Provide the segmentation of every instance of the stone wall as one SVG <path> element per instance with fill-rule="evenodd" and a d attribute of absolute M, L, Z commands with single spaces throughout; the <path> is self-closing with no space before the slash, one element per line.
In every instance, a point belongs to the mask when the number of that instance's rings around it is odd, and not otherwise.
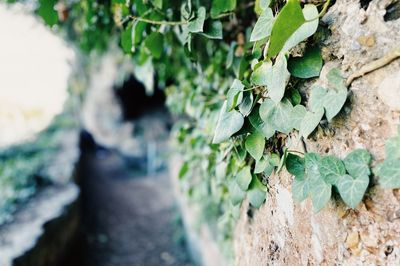
<path fill-rule="evenodd" d="M 373 179 L 372 186 L 361 204 L 354 210 L 347 208 L 339 199 L 333 200 L 318 214 L 313 213 L 310 199 L 300 204 L 293 202 L 291 190 L 292 176 L 285 172 L 271 176 L 269 180 L 270 186 L 266 203 L 251 217 L 247 216 L 248 203 L 243 202 L 241 216 L 235 232 L 235 244 L 236 265 L 359 265 L 400 265 L 400 190 L 384 190 L 377 185 L 377 180 Z M 326 130 L 319 129 L 314 136 L 306 141 L 307 150 L 325 154 L 332 154 L 343 158 L 354 148 L 367 148 L 374 157 L 373 166 L 384 159 L 384 146 L 385 140 L 395 135 L 400 116 L 400 59 L 394 61 L 355 80 L 349 88 L 350 93 L 349 100 L 341 114 Z M 330 67 L 339 66 L 346 76 L 355 72 L 366 64 L 384 56 L 395 49 L 400 49 L 400 19 L 385 21 L 384 17 L 388 6 L 392 1 L 380 0 L 362 1 L 364 9 L 357 0 L 337 0 L 322 20 L 332 34 L 323 42 L 322 48 L 326 62 L 321 77 Z"/>

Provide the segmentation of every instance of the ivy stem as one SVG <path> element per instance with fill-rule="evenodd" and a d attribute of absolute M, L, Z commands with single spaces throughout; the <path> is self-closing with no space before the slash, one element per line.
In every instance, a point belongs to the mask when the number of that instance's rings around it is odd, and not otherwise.
<path fill-rule="evenodd" d="M 165 25 L 174 26 L 185 25 L 189 23 L 188 21 L 159 21 L 143 18 L 144 17 L 129 16 L 130 19 L 147 23 L 155 25 Z"/>
<path fill-rule="evenodd" d="M 332 0 L 327 0 L 323 6 L 323 7 L 321 11 L 322 12 L 320 12 L 318 17 L 320 18 L 324 16 L 326 13 L 328 8 L 331 1 Z"/>
<path fill-rule="evenodd" d="M 302 155 L 304 155 L 304 153 L 296 150 L 288 150 L 289 153 L 296 153 Z"/>

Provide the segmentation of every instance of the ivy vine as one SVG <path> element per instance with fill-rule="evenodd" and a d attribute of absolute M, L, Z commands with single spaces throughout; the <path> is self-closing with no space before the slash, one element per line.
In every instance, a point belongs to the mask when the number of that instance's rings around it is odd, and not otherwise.
<path fill-rule="evenodd" d="M 320 29 L 319 18 L 324 15 L 331 4 L 329 0 L 315 5 L 308 1 L 304 4 L 297 0 L 257 0 L 253 2 L 230 0 L 121 0 L 101 1 L 73 1 L 64 10 L 68 16 L 58 17 L 58 23 L 70 39 L 75 40 L 84 51 L 105 50 L 109 41 L 117 39 L 123 51 L 131 57 L 142 80 L 152 80 L 157 72 L 158 87 L 165 89 L 170 110 L 182 118 L 175 126 L 173 131 L 184 162 L 179 173 L 182 186 L 191 200 L 202 206 L 205 221 L 217 225 L 219 241 L 229 242 L 241 203 L 247 197 L 251 205 L 258 209 L 265 202 L 268 191 L 268 178 L 286 167 L 287 171 L 294 176 L 292 191 L 294 200 L 301 201 L 310 196 L 315 211 L 320 211 L 329 201 L 336 192 L 350 208 L 356 208 L 362 199 L 370 183 L 371 173 L 371 155 L 364 149 L 354 150 L 342 159 L 332 155 L 322 156 L 313 152 L 289 150 L 287 144 L 293 134 L 305 140 L 311 135 L 322 121 L 331 122 L 341 111 L 347 99 L 348 91 L 345 80 L 338 69 L 331 69 L 324 78 L 328 81 L 324 86 L 313 85 L 305 92 L 300 90 L 299 84 L 307 84 L 319 77 L 323 64 L 318 37 L 314 34 Z M 380 177 L 380 185 L 385 188 L 400 188 L 400 135 L 389 140 L 386 145 L 387 159 L 373 170 Z M 54 11 L 55 1 L 39 1 L 38 12 L 49 25 L 55 24 Z"/>

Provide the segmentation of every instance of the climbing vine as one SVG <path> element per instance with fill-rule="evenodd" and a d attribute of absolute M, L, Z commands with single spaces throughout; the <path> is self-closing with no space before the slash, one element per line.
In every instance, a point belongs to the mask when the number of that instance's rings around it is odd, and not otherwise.
<path fill-rule="evenodd" d="M 319 77 L 323 63 L 320 44 L 324 36 L 324 29 L 319 24 L 319 18 L 324 15 L 330 5 L 330 1 L 270 0 L 258 0 L 254 2 L 230 0 L 117 0 L 101 1 L 84 0 L 58 3 L 55 10 L 55 1 L 39 1 L 37 11 L 49 25 L 58 24 L 84 51 L 105 50 L 109 40 L 118 40 L 123 51 L 130 56 L 136 67 L 136 74 L 149 88 L 156 72 L 158 84 L 167 93 L 167 104 L 172 112 L 180 116 L 181 120 L 175 125 L 174 132 L 184 162 L 179 173 L 179 179 L 189 198 L 202 206 L 205 221 L 217 224 L 220 240 L 229 242 L 235 221 L 238 217 L 240 205 L 246 197 L 253 207 L 258 208 L 266 201 L 270 176 L 285 169 L 294 176 L 292 191 L 294 199 L 299 202 L 310 196 L 315 211 L 320 211 L 336 192 L 350 208 L 356 208 L 362 199 L 370 183 L 372 157 L 367 150 L 359 149 L 352 151 L 343 159 L 332 155 L 323 156 L 306 150 L 304 140 L 313 135 L 319 125 L 331 122 L 341 111 L 348 97 L 347 83 L 338 69 L 332 69 L 323 77 Z M 375 174 L 381 177 L 380 184 L 386 188 L 400 188 L 399 164 L 400 137 L 395 137 L 386 144 L 387 159 L 374 170 Z M 56 9 L 59 15 L 55 18 Z"/>

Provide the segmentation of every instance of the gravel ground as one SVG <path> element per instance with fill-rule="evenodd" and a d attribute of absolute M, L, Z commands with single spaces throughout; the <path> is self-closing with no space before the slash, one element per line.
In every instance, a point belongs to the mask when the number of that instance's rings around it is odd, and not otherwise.
<path fill-rule="evenodd" d="M 162 171 L 150 176 L 138 175 L 138 170 L 133 172 L 125 160 L 115 152 L 107 151 L 84 154 L 81 163 L 82 201 L 84 238 L 86 243 L 83 253 L 83 266 L 131 266 L 136 265 L 140 266 L 165 265 L 191 265 L 187 251 L 185 247 L 183 230 L 174 201 L 167 171 Z"/>

